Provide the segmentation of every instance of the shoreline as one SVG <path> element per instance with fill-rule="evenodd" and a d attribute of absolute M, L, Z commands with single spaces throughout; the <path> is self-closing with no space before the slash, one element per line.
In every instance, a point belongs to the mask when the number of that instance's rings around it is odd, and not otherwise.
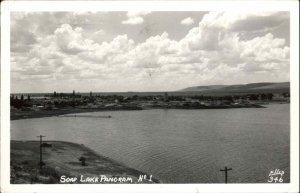
<path fill-rule="evenodd" d="M 131 110 L 129 111 L 136 110 L 142 110 L 140 109 L 101 109 L 87 108 L 83 109 L 79 108 L 74 108 L 72 109 L 57 109 L 49 110 L 31 111 L 25 111 L 11 112 L 10 120 L 17 120 L 24 119 L 39 118 L 48 117 L 64 115 L 77 113 L 96 112 L 117 111 L 124 111 Z"/>
<path fill-rule="evenodd" d="M 189 110 L 193 110 L 214 109 L 225 109 L 246 108 L 267 108 L 267 107 L 257 104 L 253 104 L 249 105 L 226 106 L 222 105 L 223 106 L 218 105 L 214 106 L 189 106 L 185 107 L 179 106 L 157 106 L 153 107 L 137 108 L 113 108 L 109 109 L 99 108 L 81 108 L 53 109 L 49 110 L 29 111 L 24 111 L 20 110 L 16 111 L 11 111 L 10 117 L 10 121 L 15 120 L 37 118 L 39 118 L 57 116 L 63 115 L 80 113 L 93 112 L 100 112 L 121 111 L 132 111 L 136 110 L 140 111 L 142 110 L 157 109 L 170 109 Z"/>
<path fill-rule="evenodd" d="M 44 141 L 42 149 L 43 149 L 43 163 L 45 163 L 42 170 L 39 169 L 39 141 L 23 141 L 11 140 L 11 163 L 10 167 L 11 173 L 11 184 L 69 184 L 112 184 L 138 184 L 161 183 L 161 181 L 145 173 L 129 167 L 112 159 L 99 154 L 82 144 L 64 141 Z M 84 166 L 80 160 L 83 156 L 85 160 L 85 164 Z M 147 176 L 141 182 L 140 180 L 140 176 Z"/>

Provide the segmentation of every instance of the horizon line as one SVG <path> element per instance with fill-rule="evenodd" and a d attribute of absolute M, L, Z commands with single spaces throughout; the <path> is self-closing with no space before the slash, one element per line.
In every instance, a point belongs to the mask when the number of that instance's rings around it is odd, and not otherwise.
<path fill-rule="evenodd" d="M 282 82 L 258 82 L 239 84 L 213 84 L 207 85 L 191 86 L 183 88 L 178 90 L 168 91 L 80 91 L 76 92 L 76 91 L 74 88 L 75 93 L 91 93 L 89 92 L 96 93 L 155 93 L 172 92 L 182 92 L 182 90 L 189 88 L 195 87 L 208 86 L 226 86 L 243 85 L 253 84 L 266 83 L 290 83 L 290 81 L 286 81 Z M 16 92 L 14 93 L 10 92 L 10 94 L 44 94 L 53 93 L 57 91 L 53 90 L 52 92 Z M 59 94 L 59 93 L 63 93 L 68 94 L 66 93 L 71 93 L 74 91 L 72 90 L 73 91 L 63 92 L 57 92 Z M 200 91 L 188 91 L 191 92 L 202 92 Z"/>

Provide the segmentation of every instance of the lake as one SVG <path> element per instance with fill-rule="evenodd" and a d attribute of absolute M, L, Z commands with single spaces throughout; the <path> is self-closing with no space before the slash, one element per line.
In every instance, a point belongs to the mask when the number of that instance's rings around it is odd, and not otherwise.
<path fill-rule="evenodd" d="M 145 172 L 152 175 L 165 183 L 224 183 L 224 173 L 219 171 L 226 166 L 234 169 L 228 172 L 228 183 L 268 183 L 270 170 L 280 169 L 285 172 L 283 179 L 287 184 L 290 180 L 290 104 L 274 104 L 266 106 L 269 108 L 213 109 L 191 110 L 170 110 L 157 109 L 138 111 L 114 111 L 83 113 L 90 115 L 111 115 L 113 118 L 77 117 L 53 117 L 17 120 L 11 121 L 11 140 L 39 140 L 35 137 L 41 134 L 46 136 L 45 140 L 54 140 L 69 141 L 84 144 L 100 154 L 111 158 L 128 166 Z"/>

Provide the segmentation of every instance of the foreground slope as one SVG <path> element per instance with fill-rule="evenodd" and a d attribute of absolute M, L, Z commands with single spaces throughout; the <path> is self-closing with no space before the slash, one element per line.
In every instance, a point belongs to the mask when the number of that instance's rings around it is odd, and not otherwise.
<path fill-rule="evenodd" d="M 150 176 L 142 172 L 125 166 L 109 158 L 97 154 L 89 148 L 82 145 L 69 142 L 53 141 L 47 141 L 46 145 L 43 148 L 43 161 L 45 164 L 42 170 L 39 169 L 39 141 L 11 141 L 11 184 L 30 184 L 34 183 L 43 184 L 72 183 L 133 183 L 158 183 L 159 181 L 153 178 L 149 182 Z M 147 180 L 139 181 L 140 175 L 144 176 L 147 175 Z M 84 166 L 80 160 L 83 156 L 85 160 L 85 164 Z M 67 179 L 74 179 L 67 181 Z"/>

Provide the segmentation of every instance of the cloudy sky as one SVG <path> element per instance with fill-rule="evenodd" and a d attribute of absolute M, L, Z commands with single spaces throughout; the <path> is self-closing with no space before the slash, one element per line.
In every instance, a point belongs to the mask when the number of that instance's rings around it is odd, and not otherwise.
<path fill-rule="evenodd" d="M 289 12 L 259 12 L 255 13 L 235 12 L 12 12 L 11 17 L 11 92 L 70 92 L 74 90 L 81 92 L 148 91 L 170 91 L 192 86 L 220 84 L 240 84 L 258 82 L 274 82 L 289 81 L 289 65 L 290 51 Z"/>

